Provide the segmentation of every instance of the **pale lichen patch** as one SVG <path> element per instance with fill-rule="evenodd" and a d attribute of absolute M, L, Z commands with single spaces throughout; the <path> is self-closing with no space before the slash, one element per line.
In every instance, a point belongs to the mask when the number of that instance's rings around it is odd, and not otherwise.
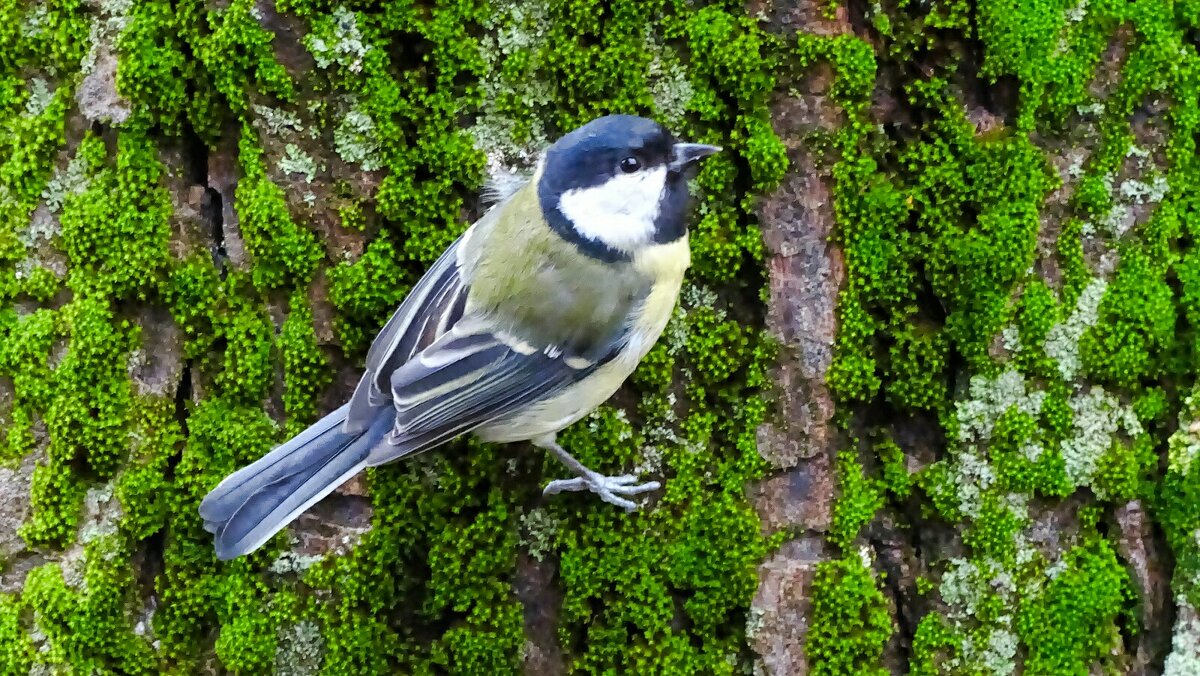
<path fill-rule="evenodd" d="M 337 64 L 356 74 L 362 70 L 363 58 L 372 47 L 364 41 L 364 37 L 357 24 L 357 18 L 354 12 L 340 5 L 328 16 L 323 16 L 314 21 L 312 32 L 305 37 L 305 44 L 319 67 L 324 69 Z"/>
<path fill-rule="evenodd" d="M 1193 461 L 1200 455 L 1200 419 L 1196 415 L 1196 410 L 1200 403 L 1200 399 L 1195 392 L 1184 398 L 1184 409 L 1180 415 L 1178 430 L 1170 436 L 1168 443 L 1168 458 L 1170 471 L 1186 476 L 1190 473 Z"/>
<path fill-rule="evenodd" d="M 29 80 L 28 87 L 28 96 L 25 106 L 25 113 L 31 117 L 35 117 L 42 114 L 49 107 L 53 100 L 54 95 L 54 91 L 46 80 L 38 77 L 34 77 Z"/>
<path fill-rule="evenodd" d="M 964 515 L 973 517 L 978 515 L 981 505 L 983 495 L 995 484 L 996 476 L 995 471 L 985 459 L 973 452 L 964 452 L 956 458 L 954 478 L 959 505 L 959 509 Z"/>
<path fill-rule="evenodd" d="M 301 573 L 305 571 L 321 561 L 325 557 L 317 555 L 307 555 L 289 551 L 284 551 L 271 563 L 268 569 L 271 573 L 278 575 L 284 575 Z"/>
<path fill-rule="evenodd" d="M 1013 628 L 1013 616 L 1005 613 L 981 625 L 974 626 L 979 620 L 979 611 L 987 601 L 998 596 L 1007 606 L 1015 596 L 1017 587 L 1010 573 L 997 561 L 986 559 L 977 562 L 961 558 L 949 560 L 949 567 L 943 575 L 939 590 L 941 598 L 948 606 L 948 617 L 966 632 L 961 645 L 962 658 L 952 658 L 946 666 L 953 671 L 964 663 L 983 668 L 984 673 L 1001 676 L 1013 673 L 1018 640 Z"/>
<path fill-rule="evenodd" d="M 281 171 L 286 174 L 300 174 L 306 183 L 311 183 L 320 169 L 315 159 L 308 155 L 296 145 L 290 143 L 286 145 L 284 157 L 280 158 L 278 165 Z"/>
<path fill-rule="evenodd" d="M 555 84 L 539 78 L 537 57 L 530 59 L 523 72 L 507 78 L 501 65 L 514 53 L 537 55 L 546 48 L 550 27 L 547 11 L 542 3 L 524 1 L 502 5 L 488 23 L 489 33 L 480 40 L 480 55 L 488 66 L 487 73 L 479 82 L 483 105 L 475 124 L 468 130 L 475 144 L 486 156 L 489 175 L 495 176 L 505 173 L 524 173 L 537 162 L 541 152 L 550 142 L 540 112 L 553 106 Z M 516 100 L 523 111 L 517 112 L 500 108 L 499 101 Z"/>
<path fill-rule="evenodd" d="M 1181 601 L 1178 606 L 1178 610 L 1172 638 L 1172 649 L 1165 663 L 1163 676 L 1190 676 L 1200 673 L 1200 615 L 1194 607 L 1186 601 Z"/>
<path fill-rule="evenodd" d="M 1073 415 L 1073 436 L 1062 443 L 1061 450 L 1068 479 L 1076 486 L 1091 485 L 1101 457 L 1110 449 L 1116 440 L 1116 435 L 1123 429 L 1128 436 L 1136 436 L 1142 432 L 1141 425 L 1131 408 L 1125 406 L 1113 395 L 1098 386 L 1094 386 L 1087 391 L 1073 396 L 1069 402 Z"/>
<path fill-rule="evenodd" d="M 334 129 L 334 147 L 339 156 L 348 163 L 359 166 L 363 171 L 372 171 L 382 168 L 383 164 L 380 146 L 378 141 L 374 122 L 368 113 L 360 107 L 356 99 L 351 98 L 348 102 L 348 109 Z"/>
<path fill-rule="evenodd" d="M 668 124 L 678 124 L 683 118 L 694 93 L 686 71 L 675 51 L 661 45 L 652 34 L 647 34 L 644 39 L 651 58 L 648 68 L 647 79 L 657 112 Z"/>
<path fill-rule="evenodd" d="M 543 508 L 536 508 L 521 517 L 523 535 L 521 542 L 531 556 L 538 561 L 543 561 L 556 547 L 557 535 L 562 526 L 561 520 Z"/>
<path fill-rule="evenodd" d="M 31 6 L 23 17 L 20 27 L 21 33 L 23 37 L 32 38 L 38 37 L 43 33 L 49 22 L 49 8 L 44 3 L 36 3 Z"/>
<path fill-rule="evenodd" d="M 50 211 L 55 214 L 60 211 L 65 200 L 68 196 L 81 194 L 86 188 L 89 180 L 86 158 L 77 152 L 68 163 L 64 170 L 56 168 L 54 175 L 47 184 L 41 195 Z"/>
<path fill-rule="evenodd" d="M 1096 325 L 1100 303 L 1107 288 L 1107 282 L 1101 278 L 1095 278 L 1085 287 L 1078 300 L 1075 309 L 1065 322 L 1055 325 L 1049 330 L 1044 345 L 1045 353 L 1057 362 L 1059 370 L 1064 379 L 1070 381 L 1074 379 L 1081 367 L 1079 344 L 1082 337 L 1089 328 Z"/>
<path fill-rule="evenodd" d="M 253 103 L 252 108 L 255 114 L 254 123 L 258 126 L 274 136 L 281 136 L 288 132 L 299 132 L 303 130 L 302 122 L 297 114 L 287 110 Z"/>
<path fill-rule="evenodd" d="M 281 627 L 277 635 L 277 646 L 275 658 L 275 673 L 293 676 L 312 676 L 319 673 L 324 653 L 325 642 L 318 625 L 310 621 L 303 620 L 298 622 Z"/>
<path fill-rule="evenodd" d="M 101 537 L 116 534 L 123 512 L 120 504 L 114 497 L 113 484 L 109 482 L 101 486 L 90 488 L 85 495 L 84 504 L 84 516 L 79 536 L 79 541 L 84 544 Z"/>
<path fill-rule="evenodd" d="M 1020 412 L 1032 417 L 1038 416 L 1046 393 L 1039 391 L 1030 391 L 1024 378 L 1018 370 L 1010 369 L 993 378 L 982 375 L 973 376 L 970 382 L 968 398 L 955 405 L 959 426 L 959 440 L 963 442 L 979 442 L 990 438 L 994 426 L 999 417 L 1014 407 Z"/>

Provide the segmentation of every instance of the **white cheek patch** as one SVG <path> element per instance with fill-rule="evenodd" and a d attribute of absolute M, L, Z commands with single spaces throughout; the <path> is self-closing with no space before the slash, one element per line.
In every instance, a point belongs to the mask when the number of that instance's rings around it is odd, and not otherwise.
<path fill-rule="evenodd" d="M 579 234 L 618 250 L 631 252 L 652 241 L 667 173 L 665 165 L 628 174 L 619 174 L 602 184 L 588 188 L 570 190 L 560 196 L 559 209 L 570 221 Z"/>

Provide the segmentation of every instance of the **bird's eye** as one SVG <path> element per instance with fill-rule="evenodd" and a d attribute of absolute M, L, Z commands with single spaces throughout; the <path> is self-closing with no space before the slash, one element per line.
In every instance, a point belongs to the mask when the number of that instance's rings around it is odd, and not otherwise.
<path fill-rule="evenodd" d="M 622 159 L 619 166 L 622 171 L 626 173 L 632 173 L 641 168 L 641 162 L 637 157 L 629 156 Z"/>

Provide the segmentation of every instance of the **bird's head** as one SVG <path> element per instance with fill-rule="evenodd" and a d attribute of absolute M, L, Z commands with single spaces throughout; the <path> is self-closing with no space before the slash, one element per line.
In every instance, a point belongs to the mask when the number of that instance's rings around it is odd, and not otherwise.
<path fill-rule="evenodd" d="M 625 260 L 644 247 L 676 241 L 686 233 L 689 170 L 701 159 L 720 150 L 717 146 L 679 142 L 661 125 L 649 119 L 627 115 L 612 115 L 598 118 L 562 137 L 548 149 L 535 177 L 540 205 L 550 226 L 589 255 L 606 260 Z"/>

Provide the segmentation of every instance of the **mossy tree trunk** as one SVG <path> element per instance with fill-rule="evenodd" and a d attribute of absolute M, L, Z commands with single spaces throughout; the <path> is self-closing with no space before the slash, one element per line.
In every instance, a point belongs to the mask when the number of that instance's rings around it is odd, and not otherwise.
<path fill-rule="evenodd" d="M 1096 0 L 691 3 L 684 0 L 387 2 L 131 0 L 0 0 L 0 548 L 0 673 L 640 673 L 1200 673 L 1200 462 L 1193 385 L 1200 314 L 1196 252 L 1200 1 Z M 690 281 L 667 333 L 619 396 L 561 437 L 585 462 L 607 471 L 637 469 L 666 483 L 641 512 L 628 516 L 583 494 L 542 498 L 539 488 L 564 470 L 535 449 L 462 442 L 352 481 L 250 558 L 218 564 L 195 508 L 215 482 L 347 398 L 370 340 L 418 276 L 484 207 L 478 197 L 484 178 L 529 169 L 539 149 L 560 133 L 606 111 L 654 115 L 688 139 L 726 146 L 700 173 Z"/>

